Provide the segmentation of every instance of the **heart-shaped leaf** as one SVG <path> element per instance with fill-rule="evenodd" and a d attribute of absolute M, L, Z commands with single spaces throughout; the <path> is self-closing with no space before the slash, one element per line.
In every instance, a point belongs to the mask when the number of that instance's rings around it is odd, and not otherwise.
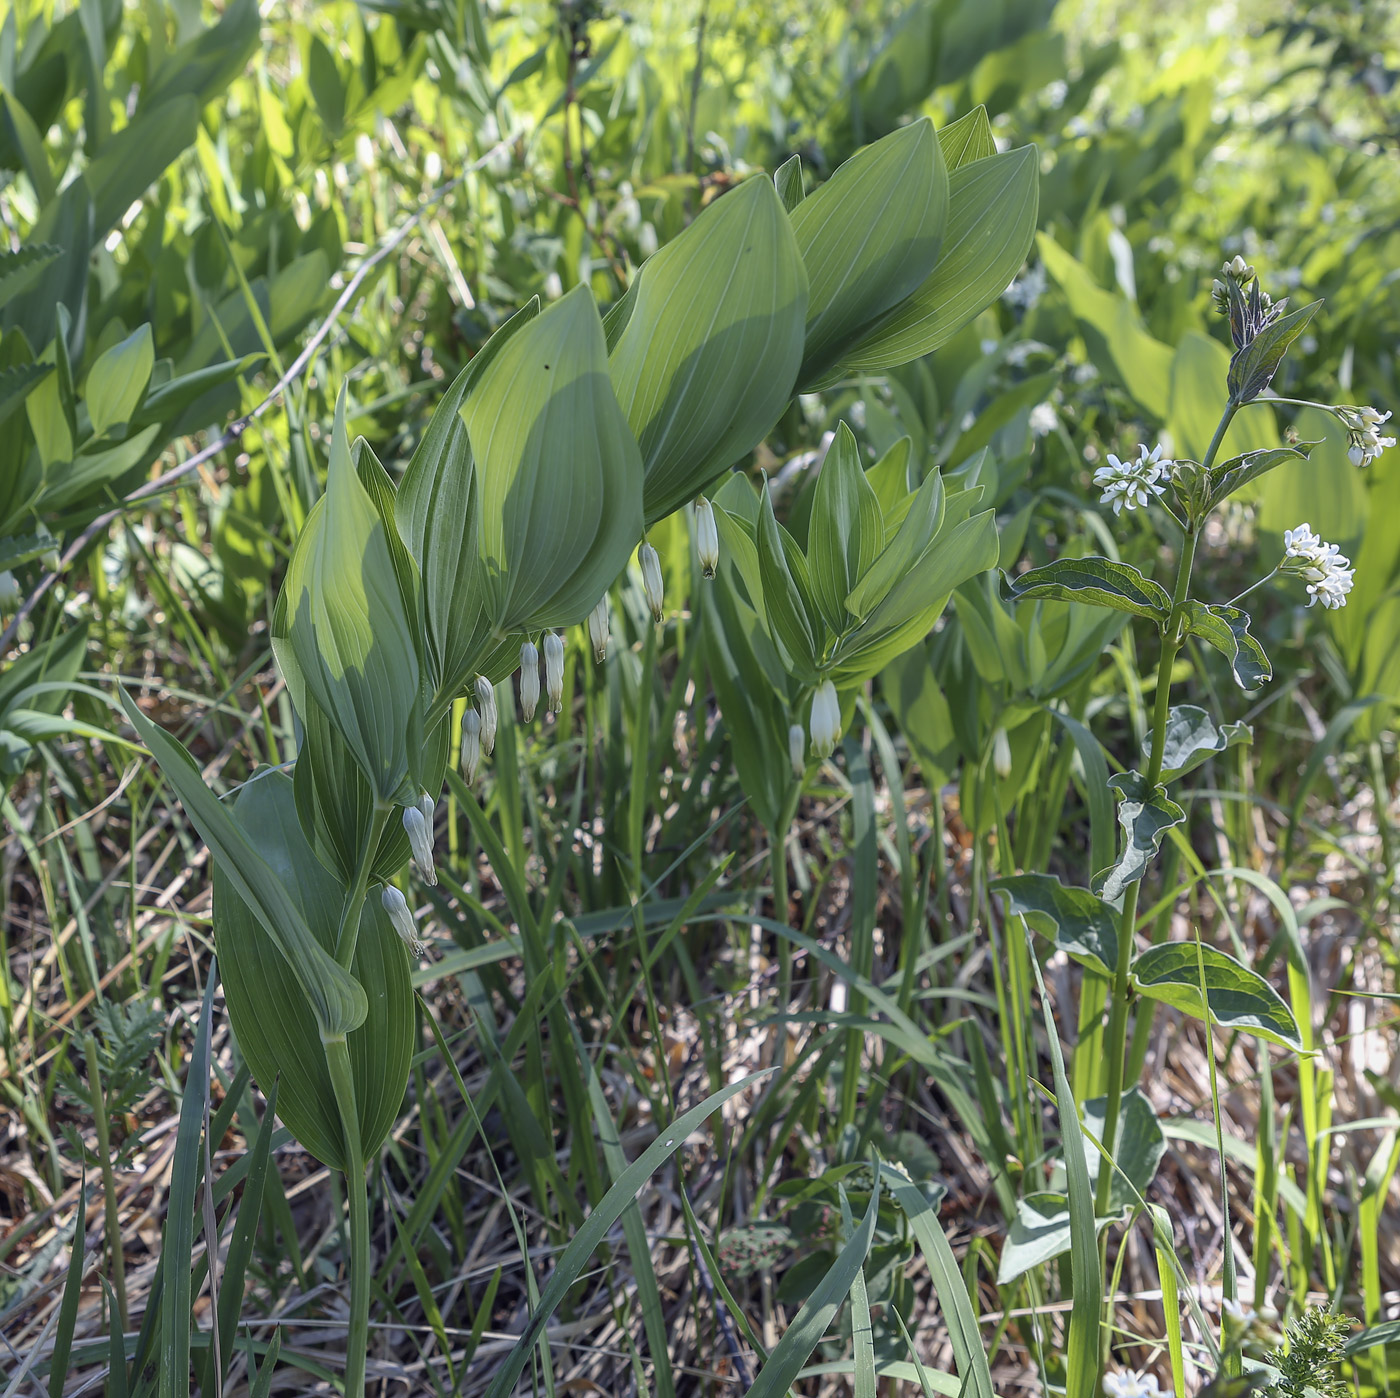
<path fill-rule="evenodd" d="M 1226 953 L 1191 942 L 1166 942 L 1146 949 L 1132 964 L 1132 982 L 1138 993 L 1165 1003 L 1194 1018 L 1205 1019 L 1205 1008 L 1201 995 L 1202 971 L 1197 959 L 1199 950 L 1204 972 L 1204 983 L 1211 1019 L 1226 1029 L 1243 1031 L 1301 1053 L 1304 1048 L 1296 1021 L 1284 1001 L 1265 979 Z"/>
<path fill-rule="evenodd" d="M 1134 566 L 1096 556 L 1075 559 L 1063 558 L 1041 567 L 1035 568 L 1008 580 L 1007 599 L 1012 602 L 1043 597 L 1080 602 L 1127 612 L 1163 623 L 1170 612 L 1171 598 L 1160 585 L 1146 578 Z"/>
<path fill-rule="evenodd" d="M 1118 819 L 1124 835 L 1124 846 L 1115 864 L 1094 878 L 1095 891 L 1108 901 L 1116 901 L 1130 884 L 1141 879 L 1168 829 L 1185 821 L 1184 810 L 1168 797 L 1162 785 L 1150 786 L 1141 774 L 1132 771 L 1113 775 L 1108 784 L 1119 793 Z"/>
<path fill-rule="evenodd" d="M 1194 705 L 1175 706 L 1169 711 L 1165 734 L 1161 778 L 1164 782 L 1172 780 L 1195 768 L 1212 756 L 1234 745 L 1252 741 L 1252 729 L 1244 723 L 1234 723 L 1217 726 L 1206 711 Z"/>
<path fill-rule="evenodd" d="M 624 568 L 642 533 L 642 464 L 639 450 L 612 389 L 602 325 L 590 291 L 582 284 L 510 335 L 469 391 L 462 411 L 476 465 L 481 516 L 481 552 L 487 615 L 497 635 L 580 623 Z"/>
<path fill-rule="evenodd" d="M 1052 876 L 1044 874 L 1026 874 L 998 879 L 990 886 L 1006 898 L 1009 912 L 1024 918 L 1033 929 L 1053 938 L 1057 947 L 1082 964 L 1111 977 L 1117 968 L 1118 950 L 1117 912 L 1106 902 L 1085 889 L 1065 886 Z"/>
<path fill-rule="evenodd" d="M 645 262 L 629 290 L 626 322 L 611 348 L 610 373 L 617 398 L 640 447 L 645 476 L 644 513 L 648 525 L 668 515 L 706 488 L 716 475 L 753 450 L 773 426 L 790 400 L 802 359 L 807 308 L 807 273 L 790 223 L 772 183 L 756 176 L 711 204 L 688 228 Z"/>
<path fill-rule="evenodd" d="M 1237 684 L 1245 691 L 1256 690 L 1271 678 L 1271 664 L 1261 645 L 1249 631 L 1250 615 L 1242 609 L 1222 604 L 1213 605 L 1188 600 L 1185 613 L 1188 633 L 1198 636 L 1227 657 Z"/>

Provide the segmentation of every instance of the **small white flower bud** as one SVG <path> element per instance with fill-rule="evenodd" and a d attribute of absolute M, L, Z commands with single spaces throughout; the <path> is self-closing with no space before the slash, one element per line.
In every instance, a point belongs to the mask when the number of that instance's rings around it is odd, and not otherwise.
<path fill-rule="evenodd" d="M 417 958 L 422 956 L 424 951 L 423 945 L 417 935 L 414 917 L 402 892 L 395 886 L 387 884 L 382 889 L 381 902 L 395 932 Z"/>
<path fill-rule="evenodd" d="M 588 623 L 589 634 L 596 662 L 601 663 L 605 661 L 609 639 L 609 627 L 610 623 L 608 597 L 605 593 L 596 606 L 589 614 Z"/>
<path fill-rule="evenodd" d="M 480 738 L 482 754 L 489 757 L 493 753 L 497 733 L 498 721 L 495 687 L 487 677 L 478 674 L 475 684 L 477 706 L 481 720 Z"/>
<path fill-rule="evenodd" d="M 540 697 L 539 655 L 537 649 L 533 643 L 528 640 L 522 644 L 520 655 L 520 703 L 523 720 L 528 723 L 533 719 Z"/>
<path fill-rule="evenodd" d="M 563 701 L 564 659 L 564 647 L 562 638 L 558 633 L 550 632 L 545 635 L 543 642 L 546 683 L 548 698 L 548 711 L 556 714 L 561 712 Z"/>
<path fill-rule="evenodd" d="M 1012 755 L 1008 735 L 1004 727 L 999 727 L 994 731 L 993 740 L 992 756 L 994 771 L 999 779 L 1006 780 L 1012 773 Z"/>
<path fill-rule="evenodd" d="M 408 807 L 403 810 L 402 821 L 410 843 L 412 861 L 426 883 L 434 886 L 437 882 L 433 854 L 433 833 L 430 814 L 426 817 L 421 807 Z M 424 797 L 428 802 L 431 813 L 431 798 Z"/>
<path fill-rule="evenodd" d="M 829 757 L 841 735 L 839 702 L 834 685 L 828 680 L 822 682 L 814 692 L 810 712 L 810 734 L 812 755 L 819 760 Z"/>
<path fill-rule="evenodd" d="M 799 780 L 805 775 L 806 759 L 805 751 L 806 745 L 806 736 L 802 725 L 796 723 L 790 726 L 788 735 L 789 755 L 794 774 Z"/>
<path fill-rule="evenodd" d="M 475 782 L 480 766 L 482 754 L 481 732 L 482 722 L 480 714 L 473 708 L 468 708 L 464 714 L 461 745 L 461 759 L 464 775 L 469 785 Z"/>
<path fill-rule="evenodd" d="M 644 542 L 639 548 L 638 557 L 642 573 L 645 595 L 656 623 L 660 624 L 664 618 L 664 588 L 659 556 L 653 546 Z"/>
<path fill-rule="evenodd" d="M 719 561 L 719 543 L 713 505 L 702 495 L 695 501 L 697 551 L 704 579 L 713 579 Z"/>

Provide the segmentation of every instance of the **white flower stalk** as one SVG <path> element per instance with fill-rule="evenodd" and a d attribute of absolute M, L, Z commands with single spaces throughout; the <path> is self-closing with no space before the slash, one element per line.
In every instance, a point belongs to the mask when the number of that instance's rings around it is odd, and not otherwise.
<path fill-rule="evenodd" d="M 474 783 L 479 772 L 482 756 L 482 743 L 481 739 L 482 725 L 481 715 L 473 708 L 468 708 L 464 714 L 461 743 L 461 760 L 464 776 L 469 785 Z"/>
<path fill-rule="evenodd" d="M 410 950 L 415 957 L 421 957 L 425 951 L 417 933 L 415 919 L 402 892 L 396 886 L 385 884 L 382 891 L 381 902 L 395 932 Z"/>
<path fill-rule="evenodd" d="M 434 886 L 437 882 L 433 851 L 433 820 L 434 804 L 431 797 L 425 793 L 418 806 L 404 808 L 402 822 L 409 839 L 412 861 L 426 883 Z"/>
<path fill-rule="evenodd" d="M 702 494 L 695 502 L 697 552 L 701 567 L 704 579 L 713 579 L 719 560 L 719 543 L 713 505 Z"/>
<path fill-rule="evenodd" d="M 1105 1374 L 1102 1383 L 1103 1391 L 1107 1398 L 1170 1398 L 1171 1390 L 1163 1391 L 1154 1375 L 1129 1371 Z"/>
<path fill-rule="evenodd" d="M 1354 586 L 1354 571 L 1348 558 L 1341 554 L 1337 545 L 1325 543 L 1305 522 L 1284 533 L 1285 555 L 1278 570 L 1303 578 L 1306 584 L 1310 607 L 1319 602 L 1327 609 L 1338 609 L 1345 605 L 1347 596 Z"/>
<path fill-rule="evenodd" d="M 841 735 L 840 708 L 835 688 L 830 680 L 822 682 L 814 692 L 811 705 L 809 729 L 812 755 L 822 761 L 831 755 Z"/>
<path fill-rule="evenodd" d="M 992 758 L 994 771 L 1000 780 L 1005 780 L 1010 777 L 1012 770 L 1012 755 L 1007 732 L 1004 727 L 999 726 L 993 734 Z"/>
<path fill-rule="evenodd" d="M 496 701 L 495 687 L 486 676 L 478 675 L 475 684 L 478 711 L 480 715 L 480 735 L 481 749 L 483 756 L 489 757 L 494 751 L 498 725 L 498 713 Z"/>
<path fill-rule="evenodd" d="M 588 619 L 589 636 L 596 662 L 600 664 L 606 660 L 610 626 L 610 619 L 608 598 L 606 593 L 590 613 Z"/>
<path fill-rule="evenodd" d="M 1383 414 L 1371 407 L 1358 407 L 1340 406 L 1333 410 L 1348 430 L 1348 456 L 1353 464 L 1362 468 L 1367 467 L 1385 451 L 1396 445 L 1396 437 L 1380 435 L 1379 428 L 1393 416 L 1389 411 Z"/>
<path fill-rule="evenodd" d="M 655 622 L 660 625 L 664 618 L 664 587 L 659 557 L 655 548 L 645 541 L 638 550 L 638 558 L 641 570 L 645 595 Z"/>
<path fill-rule="evenodd" d="M 527 723 L 533 719 L 540 697 L 539 655 L 537 649 L 533 643 L 528 640 L 522 644 L 520 655 L 520 703 L 523 721 Z"/>
<path fill-rule="evenodd" d="M 806 734 L 800 722 L 790 726 L 788 736 L 789 756 L 794 776 L 800 780 L 805 776 L 806 763 Z"/>
<path fill-rule="evenodd" d="M 558 633 L 550 632 L 545 635 L 543 643 L 546 684 L 548 697 L 547 706 L 549 712 L 557 714 L 562 710 L 563 704 L 564 661 L 565 655 L 562 637 Z"/>
<path fill-rule="evenodd" d="M 1152 497 L 1164 494 L 1166 471 L 1169 463 L 1161 460 L 1162 447 L 1160 443 L 1150 454 L 1146 445 L 1140 445 L 1138 457 L 1124 462 L 1110 452 L 1107 457 L 1108 464 L 1097 469 L 1092 482 L 1102 490 L 1101 503 L 1113 507 L 1115 514 L 1146 506 Z"/>

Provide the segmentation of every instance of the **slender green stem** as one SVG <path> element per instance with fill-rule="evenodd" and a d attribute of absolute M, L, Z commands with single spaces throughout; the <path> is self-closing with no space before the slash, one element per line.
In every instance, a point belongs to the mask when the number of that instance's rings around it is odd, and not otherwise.
<path fill-rule="evenodd" d="M 338 929 L 336 948 L 336 961 L 348 970 L 353 961 L 361 915 L 372 865 L 391 807 L 376 801 L 367 833 L 365 844 L 361 851 L 353 883 L 347 893 Z"/>
<path fill-rule="evenodd" d="M 772 882 L 773 915 L 775 920 L 787 924 L 790 894 L 789 888 L 787 844 L 801 794 L 800 782 L 786 801 L 780 815 L 779 832 L 774 836 L 770 849 L 770 866 Z M 787 937 L 778 936 L 779 978 L 778 1004 L 780 1014 L 787 1014 L 791 1004 L 792 982 L 792 947 Z M 775 1042 L 780 1046 L 786 1041 L 786 1026 L 782 1026 Z M 781 1056 L 773 1061 L 781 1063 Z"/>
<path fill-rule="evenodd" d="M 363 1158 L 353 1078 L 347 1042 L 342 1036 L 324 1043 L 329 1070 L 341 1115 L 345 1149 L 344 1168 L 349 1205 L 350 1275 L 350 1314 L 346 1348 L 345 1398 L 363 1398 L 368 1344 L 368 1316 L 371 1281 L 366 1163 Z"/>
<path fill-rule="evenodd" d="M 83 1044 L 94 1118 L 100 1167 L 104 1190 L 105 1218 L 105 1237 L 121 1329 L 126 1331 L 129 1318 L 124 1259 L 120 1227 L 120 1219 L 109 1137 L 109 1125 L 96 1044 L 91 1034 L 84 1036 Z"/>
<path fill-rule="evenodd" d="M 1126 889 L 1119 926 L 1118 955 L 1110 996 L 1106 1046 L 1108 1073 L 1103 1136 L 1104 1156 L 1111 1158 L 1116 1147 L 1123 1089 L 1129 1009 L 1129 982 L 1141 882 L 1133 882 Z M 1169 712 L 1172 671 L 1183 641 L 1182 627 L 1201 524 L 1198 520 L 1186 533 L 1179 559 L 1170 611 L 1164 629 L 1158 667 L 1146 782 L 1150 789 L 1158 783 L 1162 769 Z M 1214 433 L 1202 466 L 1210 470 L 1236 409 L 1228 404 Z M 1101 1163 L 1096 1190 L 1096 1213 L 1107 1213 L 1113 1172 L 1106 1160 Z"/>
<path fill-rule="evenodd" d="M 1226 605 L 1233 607 L 1245 598 L 1278 575 L 1280 568 L 1276 566 L 1270 573 L 1259 579 L 1230 600 Z"/>

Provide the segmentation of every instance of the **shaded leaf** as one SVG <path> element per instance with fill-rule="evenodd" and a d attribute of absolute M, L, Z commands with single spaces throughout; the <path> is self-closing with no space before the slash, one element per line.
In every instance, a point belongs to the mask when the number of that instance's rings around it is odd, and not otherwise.
<path fill-rule="evenodd" d="M 1264 327 L 1251 342 L 1232 356 L 1227 381 L 1231 401 L 1236 404 L 1244 404 L 1257 397 L 1269 384 L 1288 349 L 1306 327 L 1321 306 L 1323 301 L 1319 300 L 1297 310 L 1277 318 Z"/>
<path fill-rule="evenodd" d="M 1085 889 L 1065 886 L 1055 877 L 1045 874 L 1027 874 L 997 879 L 990 887 L 1006 897 L 1009 912 L 1023 917 L 1033 929 L 1052 938 L 1058 947 L 1079 962 L 1111 977 L 1117 965 L 1118 951 L 1117 912 L 1108 904 Z"/>
<path fill-rule="evenodd" d="M 1080 602 L 1127 612 L 1163 623 L 1170 612 L 1171 598 L 1160 585 L 1146 578 L 1131 565 L 1100 557 L 1091 556 L 1077 559 L 1063 558 L 1008 579 L 1007 599 L 1012 602 L 1043 597 Z"/>
<path fill-rule="evenodd" d="M 1193 600 L 1186 602 L 1185 615 L 1188 634 L 1195 634 L 1228 658 L 1236 682 L 1244 690 L 1251 691 L 1260 687 L 1272 676 L 1271 665 L 1261 645 L 1249 631 L 1250 615 L 1242 609 L 1221 604 L 1212 605 Z"/>
<path fill-rule="evenodd" d="M 1113 901 L 1120 897 L 1128 885 L 1141 879 L 1167 830 L 1185 821 L 1184 811 L 1166 795 L 1165 789 L 1160 785 L 1149 787 L 1141 773 L 1130 772 L 1116 774 L 1109 779 L 1109 785 L 1119 793 L 1118 819 L 1124 835 L 1124 846 L 1115 864 L 1094 877 L 1095 890 L 1105 899 Z"/>
<path fill-rule="evenodd" d="M 1164 782 L 1172 780 L 1195 768 L 1212 756 L 1234 745 L 1251 741 L 1252 729 L 1244 723 L 1229 723 L 1218 728 L 1205 710 L 1193 705 L 1179 705 L 1170 709 L 1167 720 L 1161 777 Z"/>

